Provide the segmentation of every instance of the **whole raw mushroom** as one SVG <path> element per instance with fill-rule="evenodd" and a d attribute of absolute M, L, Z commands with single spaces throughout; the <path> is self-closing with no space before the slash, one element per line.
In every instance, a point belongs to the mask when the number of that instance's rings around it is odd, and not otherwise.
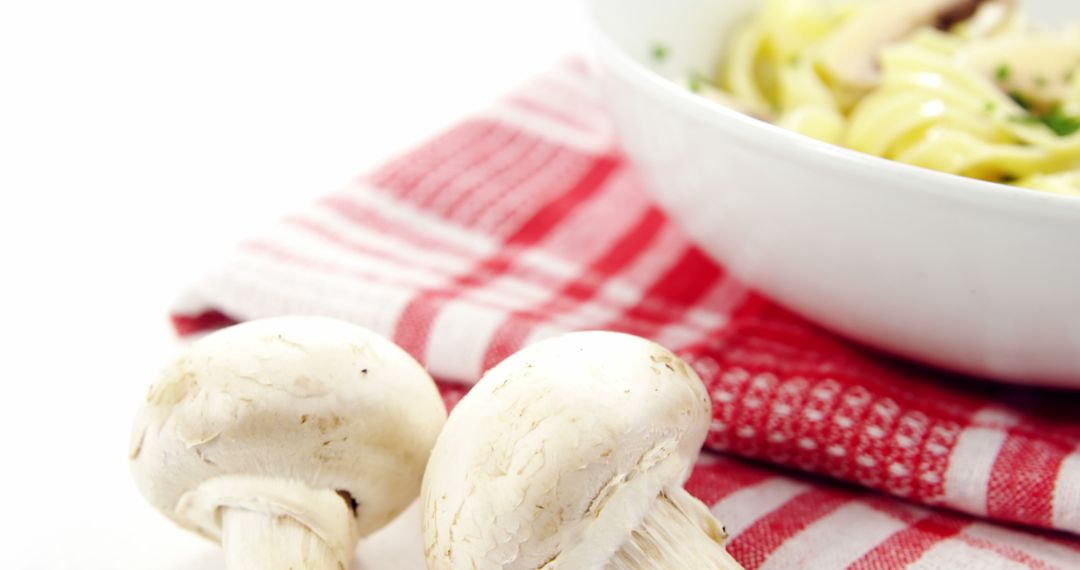
<path fill-rule="evenodd" d="M 199 340 L 171 365 L 149 392 L 133 429 L 130 461 L 137 486 L 150 503 L 180 525 L 223 544 L 228 569 L 302 568 L 342 570 L 349 566 L 358 539 L 389 522 L 417 496 L 427 458 L 447 415 L 434 381 L 419 364 L 400 348 L 369 330 L 347 323 L 320 317 L 282 317 L 249 322 L 224 329 Z"/>
<path fill-rule="evenodd" d="M 425 556 L 430 570 L 741 569 L 724 548 L 726 533 L 704 504 L 682 488 L 694 465 L 711 420 L 710 398 L 695 371 L 667 349 L 639 337 L 609 332 L 571 333 L 529 346 L 491 369 L 454 409 L 428 463 L 421 495 Z"/>

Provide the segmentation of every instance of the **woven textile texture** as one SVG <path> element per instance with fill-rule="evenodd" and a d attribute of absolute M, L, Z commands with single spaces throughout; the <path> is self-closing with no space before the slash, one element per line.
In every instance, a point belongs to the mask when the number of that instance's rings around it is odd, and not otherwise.
<path fill-rule="evenodd" d="M 711 505 L 732 534 L 731 552 L 749 568 L 1080 568 L 1080 478 L 1080 394 L 1005 387 L 966 379 L 899 361 L 833 335 L 744 287 L 684 236 L 650 200 L 632 168 L 618 150 L 600 100 L 583 66 L 572 62 L 547 73 L 495 105 L 240 245 L 188 289 L 172 310 L 180 334 L 198 333 L 235 321 L 285 314 L 322 314 L 350 320 L 384 334 L 412 353 L 441 381 L 450 404 L 489 367 L 528 343 L 570 330 L 611 329 L 649 337 L 677 351 L 696 368 L 712 392 L 714 413 L 706 454 L 687 486 Z"/>

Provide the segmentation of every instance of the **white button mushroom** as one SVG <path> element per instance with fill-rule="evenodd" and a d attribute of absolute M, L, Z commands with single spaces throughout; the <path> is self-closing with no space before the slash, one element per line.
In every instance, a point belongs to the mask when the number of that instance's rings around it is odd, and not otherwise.
<path fill-rule="evenodd" d="M 904 38 L 922 26 L 935 26 L 945 30 L 960 22 L 971 21 L 986 33 L 1006 21 L 1018 0 L 880 0 L 864 6 L 836 32 L 825 45 L 821 55 L 822 67 L 835 82 L 854 90 L 869 90 L 879 83 L 878 57 L 882 48 Z"/>
<path fill-rule="evenodd" d="M 607 332 L 571 333 L 527 347 L 490 370 L 453 411 L 430 457 L 421 494 L 426 559 L 430 570 L 545 569 L 741 569 L 723 548 L 726 534 L 704 505 L 681 488 L 699 455 L 710 421 L 710 399 L 697 374 L 674 354 L 659 345 L 634 336 Z"/>
<path fill-rule="evenodd" d="M 341 570 L 348 567 L 358 538 L 386 524 L 417 496 L 426 460 L 447 415 L 438 391 L 427 372 L 402 349 L 372 332 L 344 322 L 318 317 L 284 317 L 248 322 L 219 331 L 197 341 L 169 367 L 150 391 L 136 420 L 130 456 L 135 482 L 148 501 L 178 524 L 222 543 L 229 569 L 297 568 Z"/>

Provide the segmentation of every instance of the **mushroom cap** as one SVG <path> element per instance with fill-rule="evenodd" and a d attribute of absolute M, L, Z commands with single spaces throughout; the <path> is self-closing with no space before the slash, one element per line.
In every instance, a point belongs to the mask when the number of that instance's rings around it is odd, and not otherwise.
<path fill-rule="evenodd" d="M 309 489 L 318 490 L 323 498 L 336 492 L 356 516 L 349 533 L 360 537 L 386 524 L 416 497 L 426 461 L 447 414 L 431 377 L 410 355 L 389 341 L 361 327 L 324 317 L 279 317 L 248 322 L 218 331 L 193 343 L 164 373 L 148 394 L 134 426 L 130 456 L 136 486 L 153 505 L 181 525 L 215 539 L 220 538 L 219 518 L 214 512 L 223 500 L 242 506 L 274 503 L 288 514 L 314 507 L 305 504 Z"/>
<path fill-rule="evenodd" d="M 524 349 L 491 369 L 454 409 L 431 455 L 421 494 L 426 558 L 430 569 L 514 569 L 602 567 L 642 521 L 663 488 L 682 485 L 691 470 L 705 438 L 711 415 L 709 395 L 696 373 L 678 357 L 658 344 L 630 335 L 607 332 L 576 332 L 546 340 Z"/>

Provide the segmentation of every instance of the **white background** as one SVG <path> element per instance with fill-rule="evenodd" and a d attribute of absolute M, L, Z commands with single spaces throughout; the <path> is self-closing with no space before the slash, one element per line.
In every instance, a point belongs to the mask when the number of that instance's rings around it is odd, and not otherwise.
<path fill-rule="evenodd" d="M 175 528 L 146 505 L 134 490 L 126 466 L 128 428 L 141 397 L 176 344 L 165 317 L 169 303 L 180 289 L 232 243 L 444 127 L 582 46 L 579 7 L 575 1 L 440 0 L 277 2 L 204 1 L 0 1 L 0 383 L 0 472 L 3 539 L 0 543 L 0 569 L 210 569 L 223 567 L 216 546 Z M 420 569 L 416 512 L 390 532 L 360 545 L 358 568 Z"/>

